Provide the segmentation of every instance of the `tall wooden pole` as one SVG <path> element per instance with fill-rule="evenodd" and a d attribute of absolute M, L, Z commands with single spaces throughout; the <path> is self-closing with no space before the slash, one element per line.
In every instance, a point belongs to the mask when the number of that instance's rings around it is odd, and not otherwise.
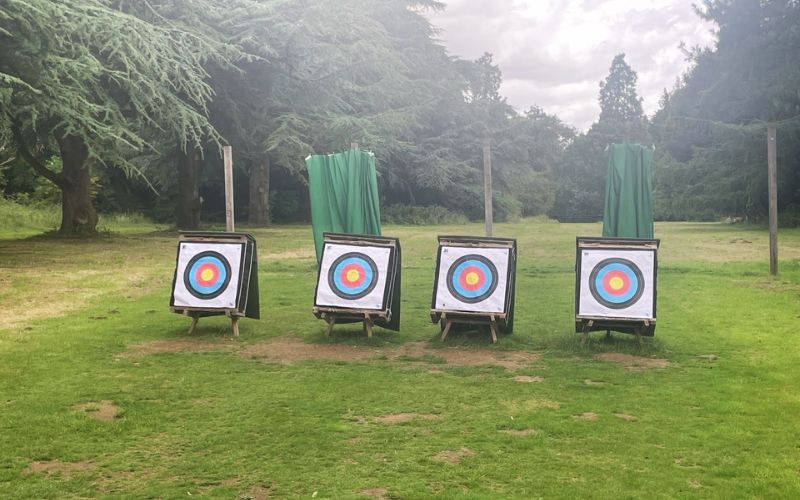
<path fill-rule="evenodd" d="M 769 232 L 770 254 L 770 275 L 777 275 L 778 271 L 778 252 L 777 231 L 778 227 L 777 214 L 777 158 L 776 127 L 768 127 L 768 181 L 769 203 Z"/>
<path fill-rule="evenodd" d="M 492 225 L 493 221 L 492 192 L 491 152 L 491 147 L 489 138 L 484 138 L 483 149 L 484 183 L 485 222 L 485 234 L 488 238 L 492 236 L 493 229 Z"/>
<path fill-rule="evenodd" d="M 234 221 L 234 207 L 233 184 L 233 174 L 232 170 L 233 166 L 232 153 L 232 146 L 223 146 L 224 171 L 225 193 L 226 221 L 226 232 L 235 232 Z"/>

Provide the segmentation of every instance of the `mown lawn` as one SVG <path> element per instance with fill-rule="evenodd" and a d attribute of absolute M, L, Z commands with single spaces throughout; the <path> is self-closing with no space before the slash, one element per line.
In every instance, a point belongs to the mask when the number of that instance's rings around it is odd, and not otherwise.
<path fill-rule="evenodd" d="M 258 229 L 262 321 L 242 320 L 240 338 L 231 338 L 224 318 L 203 319 L 194 335 L 187 336 L 188 320 L 167 311 L 177 235 L 140 225 L 88 242 L 38 237 L 0 240 L 0 498 L 98 497 L 151 498 L 217 497 L 222 498 L 312 497 L 321 498 L 480 498 L 737 497 L 790 498 L 800 496 L 800 340 L 796 326 L 800 313 L 800 231 L 781 232 L 781 276 L 767 277 L 767 233 L 761 228 L 715 224 L 656 224 L 661 240 L 657 332 L 640 347 L 632 336 L 594 334 L 586 347 L 573 332 L 574 236 L 600 234 L 600 226 L 528 221 L 496 226 L 496 234 L 519 240 L 516 331 L 491 347 L 486 333 L 453 333 L 443 347 L 428 317 L 437 234 L 481 234 L 482 225 L 439 227 L 385 227 L 384 234 L 400 237 L 403 250 L 403 307 L 401 332 L 381 331 L 369 342 L 357 326 L 337 326 L 330 340 L 311 312 L 315 273 L 310 227 Z M 632 366 L 605 360 L 609 353 L 629 362 L 661 367 Z M 91 412 L 104 406 L 109 419 L 103 421 Z"/>

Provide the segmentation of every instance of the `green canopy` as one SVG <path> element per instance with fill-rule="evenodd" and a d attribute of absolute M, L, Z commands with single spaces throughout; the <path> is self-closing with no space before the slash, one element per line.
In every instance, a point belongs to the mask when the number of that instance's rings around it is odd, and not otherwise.
<path fill-rule="evenodd" d="M 352 149 L 346 152 L 327 155 L 311 155 L 306 160 L 308 172 L 311 207 L 312 227 L 316 249 L 317 261 L 321 258 L 324 232 L 352 234 L 381 235 L 379 198 L 374 154 L 356 149 Z"/>
<path fill-rule="evenodd" d="M 653 155 L 653 150 L 637 144 L 611 144 L 608 149 L 609 157 L 603 224 L 603 237 L 643 238 L 652 239 L 654 235 L 652 197 L 652 179 L 651 166 Z"/>

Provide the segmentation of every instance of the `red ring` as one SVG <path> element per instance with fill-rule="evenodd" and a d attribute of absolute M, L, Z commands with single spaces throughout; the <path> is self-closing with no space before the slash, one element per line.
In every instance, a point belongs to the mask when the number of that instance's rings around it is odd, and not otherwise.
<path fill-rule="evenodd" d="M 486 278 L 483 272 L 479 267 L 475 266 L 468 266 L 463 269 L 458 278 L 460 284 L 462 288 L 471 291 L 475 291 L 481 288 L 485 282 Z M 466 277 L 470 272 L 474 272 L 478 277 L 479 279 L 477 283 L 471 285 L 466 282 Z"/>
<path fill-rule="evenodd" d="M 615 296 L 621 296 L 628 292 L 631 285 L 631 282 L 629 278 L 624 272 L 617 270 L 611 270 L 603 276 L 602 284 L 605 292 Z M 613 289 L 610 285 L 610 280 L 616 277 L 622 279 L 623 283 L 623 287 L 618 290 Z"/>
<path fill-rule="evenodd" d="M 358 287 L 363 284 L 366 277 L 366 273 L 362 266 L 352 263 L 345 266 L 340 273 L 340 281 L 346 286 L 354 288 Z M 358 272 L 359 278 L 354 282 L 347 280 L 347 274 L 350 270 L 354 270 Z"/>
<path fill-rule="evenodd" d="M 211 263 L 204 263 L 198 267 L 195 273 L 195 278 L 198 283 L 202 286 L 206 287 L 214 284 L 218 279 L 220 274 L 217 266 Z M 202 277 L 202 275 L 205 270 L 211 270 L 213 274 L 211 279 L 205 281 Z"/>

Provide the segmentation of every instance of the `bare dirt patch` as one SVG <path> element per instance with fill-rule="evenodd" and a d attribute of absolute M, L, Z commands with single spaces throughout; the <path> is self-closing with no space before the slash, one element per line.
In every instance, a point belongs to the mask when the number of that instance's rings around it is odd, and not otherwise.
<path fill-rule="evenodd" d="M 127 352 L 120 354 L 120 357 L 133 358 L 162 353 L 179 353 L 183 352 L 198 353 L 220 351 L 228 351 L 238 349 L 238 345 L 233 343 L 211 342 L 188 339 L 181 339 L 179 340 L 161 340 L 142 343 L 131 345 Z"/>
<path fill-rule="evenodd" d="M 629 371 L 638 371 L 646 369 L 652 369 L 656 368 L 661 369 L 669 367 L 670 363 L 665 359 L 653 358 L 649 358 L 621 353 L 602 353 L 594 356 L 595 359 L 619 364 Z"/>
<path fill-rule="evenodd" d="M 516 376 L 512 378 L 513 381 L 525 383 L 534 383 L 543 382 L 544 378 L 540 376 Z"/>
<path fill-rule="evenodd" d="M 368 489 L 360 490 L 360 494 L 367 497 L 378 499 L 386 499 L 388 494 L 388 490 L 384 488 L 372 488 Z"/>
<path fill-rule="evenodd" d="M 95 470 L 95 463 L 92 461 L 68 462 L 62 462 L 58 459 L 47 461 L 35 461 L 28 465 L 23 471 L 23 475 L 39 474 L 52 475 L 57 474 L 68 477 L 75 473 L 87 473 Z"/>
<path fill-rule="evenodd" d="M 702 484 L 698 481 L 694 480 L 689 480 L 688 482 L 689 486 L 693 488 L 694 489 L 698 489 L 702 488 Z"/>
<path fill-rule="evenodd" d="M 614 413 L 614 416 L 621 419 L 629 422 L 636 421 L 637 417 L 624 413 Z"/>
<path fill-rule="evenodd" d="M 458 450 L 444 450 L 438 453 L 434 458 L 435 460 L 452 464 L 458 464 L 463 458 L 475 456 L 475 452 L 467 448 L 463 447 Z"/>
<path fill-rule="evenodd" d="M 89 416 L 98 420 L 110 421 L 117 417 L 121 409 L 109 400 L 100 400 L 102 401 L 82 403 L 71 406 L 72 411 L 85 413 Z"/>
<path fill-rule="evenodd" d="M 427 358 L 444 360 L 445 364 L 456 366 L 498 365 L 510 370 L 522 368 L 539 359 L 541 355 L 537 353 L 483 349 L 432 348 L 425 342 L 416 342 L 393 348 L 381 348 L 365 346 L 356 346 L 341 344 L 310 344 L 293 337 L 282 337 L 271 341 L 252 345 L 242 350 L 241 354 L 246 357 L 256 358 L 274 362 L 287 363 L 310 360 L 364 361 L 382 357 L 392 360 L 403 358 L 423 359 Z"/>
<path fill-rule="evenodd" d="M 415 419 L 430 420 L 437 420 L 441 419 L 441 416 L 433 414 L 405 413 L 399 413 L 395 414 L 391 414 L 372 418 L 375 422 L 390 425 L 408 422 Z"/>
<path fill-rule="evenodd" d="M 237 498 L 240 500 L 265 500 L 269 499 L 272 493 L 272 487 L 258 485 L 253 487 L 245 493 L 240 494 Z"/>
<path fill-rule="evenodd" d="M 242 350 L 241 354 L 246 357 L 255 358 L 273 362 L 288 363 L 311 360 L 356 361 L 362 361 L 376 358 L 387 354 L 384 350 L 374 347 L 355 346 L 340 344 L 311 344 L 303 342 L 297 338 L 287 337 L 282 337 L 270 341 L 249 346 Z"/>
<path fill-rule="evenodd" d="M 596 413 L 592 412 L 585 412 L 581 414 L 573 417 L 574 418 L 589 421 L 594 421 L 598 420 L 598 416 Z"/>
<path fill-rule="evenodd" d="M 542 409 L 558 409 L 562 406 L 559 402 L 545 399 L 527 399 L 529 400 L 517 401 L 504 401 L 503 403 L 507 410 L 508 411 L 513 414 L 529 411 L 536 411 Z"/>
<path fill-rule="evenodd" d="M 536 429 L 532 429 L 508 429 L 500 430 L 499 432 L 506 434 L 517 436 L 526 436 L 538 434 L 540 432 Z"/>
<path fill-rule="evenodd" d="M 587 379 L 585 381 L 584 379 L 584 384 L 591 386 L 601 386 L 606 385 L 606 382 Z"/>

